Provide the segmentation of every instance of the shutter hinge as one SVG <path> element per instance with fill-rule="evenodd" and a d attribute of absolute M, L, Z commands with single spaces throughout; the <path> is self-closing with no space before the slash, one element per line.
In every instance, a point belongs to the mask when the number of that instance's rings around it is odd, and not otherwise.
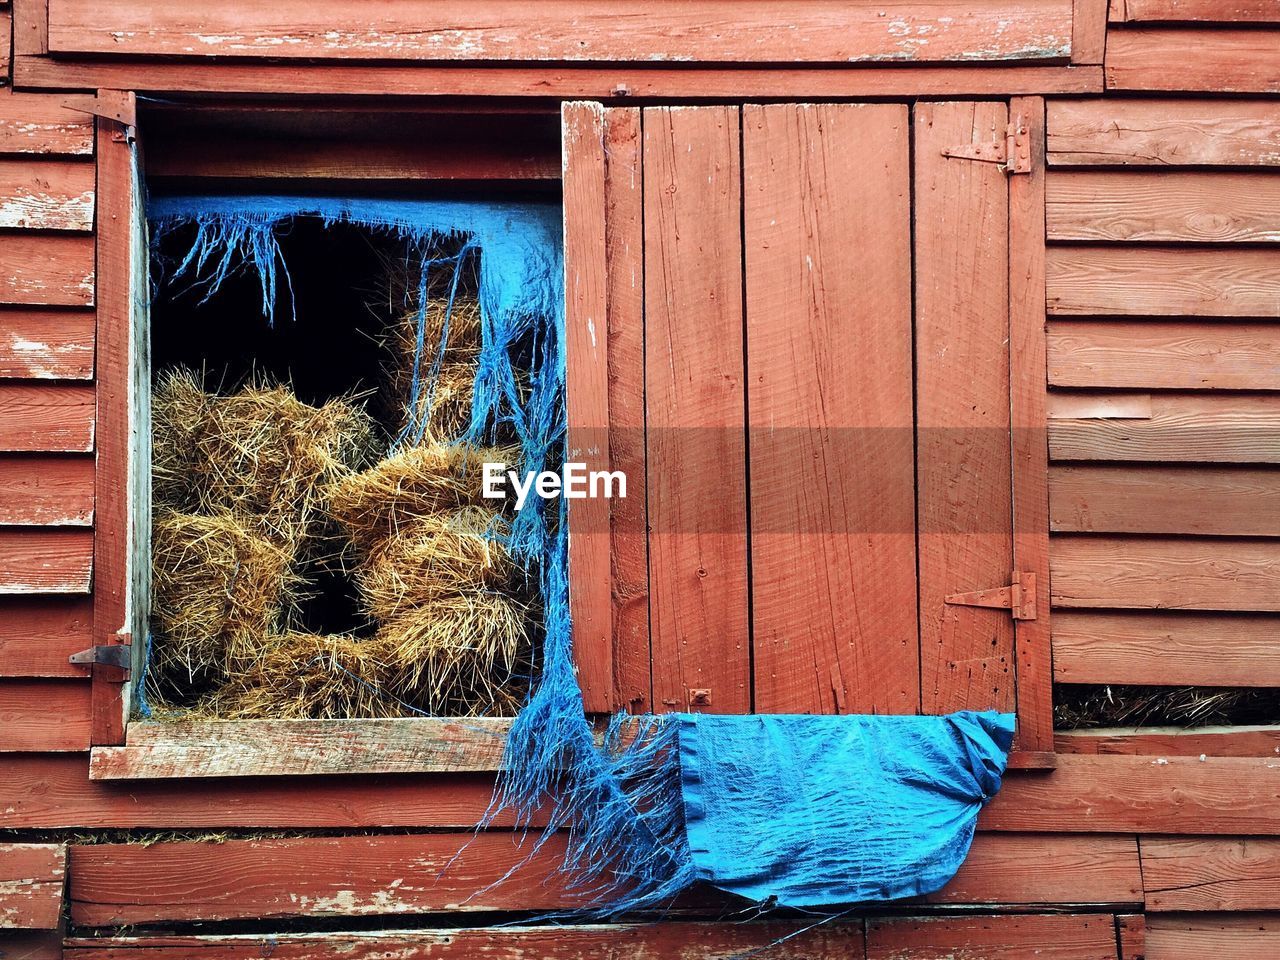
<path fill-rule="evenodd" d="M 1035 572 L 1016 572 L 1012 573 L 1012 583 L 1007 586 L 976 591 L 949 595 L 944 598 L 944 604 L 1009 609 L 1014 620 L 1037 620 L 1036 586 L 1037 580 Z"/>
<path fill-rule="evenodd" d="M 129 634 L 118 634 L 123 642 L 115 644 L 97 645 L 73 654 L 68 658 L 68 662 L 73 664 L 91 666 L 97 665 L 114 667 L 125 671 L 127 680 L 132 664 L 132 655 Z"/>
<path fill-rule="evenodd" d="M 985 143 L 970 143 L 944 149 L 942 155 L 949 158 L 995 163 L 1006 175 L 1029 174 L 1032 168 L 1029 130 L 1020 121 L 1007 124 L 1004 139 Z"/>

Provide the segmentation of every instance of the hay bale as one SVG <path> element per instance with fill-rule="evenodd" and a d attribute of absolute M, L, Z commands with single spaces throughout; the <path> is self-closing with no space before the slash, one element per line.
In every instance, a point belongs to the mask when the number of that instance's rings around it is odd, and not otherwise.
<path fill-rule="evenodd" d="M 209 698 L 204 707 L 224 719 L 328 719 L 397 717 L 412 713 L 397 702 L 398 679 L 384 657 L 385 644 L 344 635 L 323 635 L 300 632 L 263 636 L 257 655 Z"/>
<path fill-rule="evenodd" d="M 152 442 L 152 499 L 155 507 L 186 511 L 193 511 L 199 499 L 197 492 L 202 486 L 202 474 L 198 466 L 198 450 L 201 437 L 208 428 L 210 407 L 213 397 L 205 391 L 197 374 L 186 368 L 174 368 L 163 372 L 157 379 L 151 398 Z"/>
<path fill-rule="evenodd" d="M 299 582 L 293 570 L 293 552 L 255 529 L 253 525 L 225 510 L 205 516 L 162 509 L 153 518 L 151 615 L 156 634 L 153 641 L 151 667 L 161 685 L 183 695 L 224 675 L 249 654 L 256 639 L 270 633 L 293 604 Z"/>
<path fill-rule="evenodd" d="M 329 485 L 326 496 L 330 516 L 343 528 L 354 545 L 366 556 L 399 528 L 441 513 L 472 505 L 494 510 L 503 506 L 504 501 L 484 499 L 482 495 L 482 465 L 487 461 L 513 464 L 519 462 L 519 450 L 512 447 L 475 448 L 467 446 L 431 443 L 418 447 L 408 447 L 362 472 L 340 477 Z"/>

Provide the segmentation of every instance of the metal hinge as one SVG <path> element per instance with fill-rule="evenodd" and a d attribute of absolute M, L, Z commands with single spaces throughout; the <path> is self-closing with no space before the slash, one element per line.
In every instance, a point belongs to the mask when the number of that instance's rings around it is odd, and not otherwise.
<path fill-rule="evenodd" d="M 1032 168 L 1029 130 L 1019 121 L 1007 125 L 1004 139 L 985 143 L 970 143 L 944 149 L 942 155 L 949 158 L 995 163 L 1008 175 L 1029 174 Z"/>
<path fill-rule="evenodd" d="M 98 645 L 71 655 L 68 659 L 70 663 L 80 665 L 100 665 L 118 668 L 128 673 L 132 666 L 131 645 L 124 643 L 118 644 Z"/>
<path fill-rule="evenodd" d="M 1014 620 L 1037 620 L 1036 588 L 1037 578 L 1034 572 L 1013 572 L 1012 583 L 1007 586 L 945 596 L 945 603 L 949 605 L 959 605 L 1009 609 Z"/>
<path fill-rule="evenodd" d="M 82 94 L 64 97 L 61 102 L 61 106 L 72 111 L 113 120 L 130 127 L 136 127 L 136 105 L 133 98 L 125 95 L 118 96 Z"/>

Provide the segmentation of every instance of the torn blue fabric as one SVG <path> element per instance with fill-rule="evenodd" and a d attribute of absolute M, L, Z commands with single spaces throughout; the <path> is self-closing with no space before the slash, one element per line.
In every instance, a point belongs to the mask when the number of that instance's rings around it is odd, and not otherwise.
<path fill-rule="evenodd" d="M 792 907 L 823 907 L 899 899 L 931 893 L 951 879 L 968 853 L 980 808 L 999 790 L 1015 725 L 1012 714 L 964 712 L 946 716 L 724 716 L 680 714 L 680 775 L 689 853 L 697 879 L 753 901 Z"/>
<path fill-rule="evenodd" d="M 613 718 L 601 744 L 584 711 L 571 648 L 565 502 L 531 497 L 515 518 L 506 545 L 539 582 L 544 620 L 539 673 L 507 739 L 502 770 L 485 824 L 507 809 L 523 824 L 545 817 L 524 846 L 530 859 L 553 837 L 568 836 L 563 868 L 584 905 L 575 914 L 598 917 L 665 908 L 689 885 L 701 880 L 756 902 L 808 908 L 844 906 L 926 893 L 944 884 L 965 859 L 980 806 L 998 790 L 1012 734 L 1011 715 L 966 712 L 946 717 L 669 715 Z M 360 225 L 404 237 L 421 261 L 419 339 L 415 364 L 428 390 L 444 345 L 421 342 L 427 271 L 441 265 L 456 272 L 466 257 L 478 255 L 482 334 L 471 425 L 457 443 L 480 443 L 496 423 L 511 424 L 519 437 L 524 471 L 555 464 L 565 437 L 563 263 L 559 205 L 454 201 L 397 201 L 291 196 L 189 196 L 152 199 L 149 212 L 154 241 L 173 229 L 195 227 L 193 243 L 170 277 L 187 276 L 212 294 L 231 273 L 250 269 L 261 281 L 263 314 L 269 321 L 288 273 L 276 238 L 296 216 Z M 438 257 L 440 240 L 462 241 L 459 253 Z M 517 390 L 517 368 L 529 389 Z"/>

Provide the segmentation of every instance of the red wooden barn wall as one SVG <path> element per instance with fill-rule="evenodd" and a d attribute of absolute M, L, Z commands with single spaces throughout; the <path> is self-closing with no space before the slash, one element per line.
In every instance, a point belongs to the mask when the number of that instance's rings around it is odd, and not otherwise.
<path fill-rule="evenodd" d="M 129 1 L 15 0 L 0 9 L 0 66 L 13 82 L 0 92 L 0 591 L 0 827 L 21 832 L 0 842 L 0 944 L 12 956 L 63 956 L 60 908 L 81 928 L 223 919 L 296 925 L 338 915 L 359 926 L 394 926 L 396 915 L 449 915 L 561 906 L 566 893 L 533 880 L 466 899 L 506 868 L 515 854 L 503 832 L 482 836 L 440 884 L 434 873 L 459 847 L 489 798 L 485 776 L 459 775 L 106 783 L 87 779 L 92 707 L 89 682 L 65 657 L 91 643 L 95 459 L 112 440 L 94 432 L 105 402 L 93 363 L 114 345 L 97 341 L 95 223 L 103 223 L 102 140 L 90 118 L 62 107 L 67 90 L 368 94 L 764 99 L 1047 95 L 1046 290 L 1054 675 L 1059 682 L 1277 685 L 1278 510 L 1275 316 L 1280 298 L 1280 22 L 1268 0 L 1119 0 L 1076 3 L 1071 54 L 967 67 L 927 56 L 910 65 L 739 70 L 733 50 L 703 69 L 581 62 L 572 67 L 499 64 L 481 69 L 387 61 L 271 63 L 240 50 L 210 66 L 199 59 L 215 50 L 167 50 L 163 29 L 186 4 L 171 4 L 136 50 L 107 49 L 113 16 L 128 24 Z M 945 957 L 964 947 L 984 957 L 1250 959 L 1280 953 L 1280 733 L 1246 733 L 1059 735 L 1056 770 L 1016 773 L 983 816 L 972 856 L 957 879 L 914 916 L 870 917 L 817 928 L 768 956 Z M 675 921 L 653 926 L 286 934 L 140 936 L 71 941 L 64 954 L 110 960 L 143 957 L 475 956 L 497 951 L 522 957 L 725 956 L 769 942 L 783 928 Z M 64 843 L 72 830 L 284 831 L 284 837 L 136 844 Z M 1018 28 L 1034 34 L 1055 3 L 1028 3 Z M 649 219 L 625 190 L 608 189 L 621 215 Z M 614 151 L 645 151 L 623 127 Z M 994 4 L 973 4 L 979 36 Z M 627 409 L 611 380 L 611 410 Z M 610 250 L 614 264 L 639 251 Z"/>

